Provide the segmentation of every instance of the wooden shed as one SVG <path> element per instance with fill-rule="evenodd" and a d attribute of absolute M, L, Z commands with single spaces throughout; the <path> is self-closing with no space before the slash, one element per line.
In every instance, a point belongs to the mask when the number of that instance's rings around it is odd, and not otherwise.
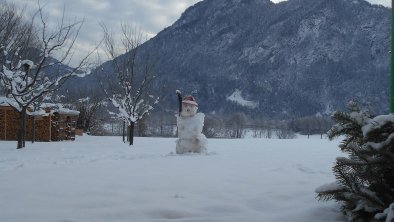
<path fill-rule="evenodd" d="M 78 111 L 71 110 L 63 108 L 47 107 L 46 108 L 37 112 L 28 112 L 26 116 L 26 126 L 25 137 L 26 141 L 38 141 L 47 142 L 52 141 L 71 140 L 75 140 L 75 133 L 76 123 L 79 115 Z M 16 141 L 17 139 L 19 127 L 19 113 L 7 104 L 0 104 L 0 140 L 5 140 Z"/>

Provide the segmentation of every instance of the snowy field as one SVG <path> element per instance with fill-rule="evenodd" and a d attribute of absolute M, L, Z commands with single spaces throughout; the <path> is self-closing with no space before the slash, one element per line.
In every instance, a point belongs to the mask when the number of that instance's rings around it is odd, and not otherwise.
<path fill-rule="evenodd" d="M 344 220 L 335 202 L 317 202 L 314 191 L 317 186 L 334 181 L 331 168 L 337 156 L 343 156 L 337 147 L 339 141 L 329 141 L 316 136 L 309 139 L 303 137 L 293 140 L 259 139 L 229 140 L 208 140 L 208 155 L 175 155 L 175 138 L 136 138 L 134 147 L 130 147 L 122 143 L 120 137 L 97 137 L 83 136 L 72 142 L 28 143 L 26 149 L 16 150 L 16 142 L 0 142 L 0 222 L 104 222 L 113 221 L 128 222 L 163 221 L 214 222 L 310 222 L 331 222 Z"/>

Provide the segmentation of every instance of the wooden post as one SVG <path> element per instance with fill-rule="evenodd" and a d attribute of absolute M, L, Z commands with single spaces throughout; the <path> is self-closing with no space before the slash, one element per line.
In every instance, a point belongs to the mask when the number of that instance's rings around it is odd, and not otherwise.
<path fill-rule="evenodd" d="M 48 116 L 49 120 L 49 137 L 48 142 L 50 142 L 52 138 L 52 124 L 51 115 L 49 112 Z"/>
<path fill-rule="evenodd" d="M 35 141 L 35 130 L 36 132 L 35 125 L 36 121 L 34 120 L 36 119 L 35 116 L 32 116 L 32 143 L 36 142 Z"/>
<path fill-rule="evenodd" d="M 130 125 L 127 125 L 126 129 L 127 127 L 126 132 L 126 136 L 127 138 L 126 139 L 129 143 L 130 141 Z"/>
<path fill-rule="evenodd" d="M 22 142 L 23 146 L 23 148 L 25 148 L 26 138 L 26 130 L 27 132 L 26 128 L 28 115 L 27 114 L 27 110 L 25 110 L 23 120 L 24 121 L 23 125 L 24 123 L 23 128 L 23 135 L 22 139 L 23 138 Z"/>

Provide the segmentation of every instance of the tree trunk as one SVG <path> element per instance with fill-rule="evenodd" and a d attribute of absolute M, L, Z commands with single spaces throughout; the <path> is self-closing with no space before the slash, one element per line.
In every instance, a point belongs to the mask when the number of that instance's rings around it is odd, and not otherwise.
<path fill-rule="evenodd" d="M 26 108 L 22 108 L 22 109 L 19 113 L 19 125 L 18 136 L 17 149 L 20 149 L 25 147 L 25 124 Z"/>
<path fill-rule="evenodd" d="M 131 122 L 131 123 L 128 128 L 129 128 L 129 145 L 133 145 L 134 131 L 134 127 L 135 123 L 133 122 Z"/>
<path fill-rule="evenodd" d="M 88 120 L 90 119 L 86 120 L 84 125 L 85 131 L 86 132 L 91 131 L 89 130 L 90 128 L 90 120 Z"/>
<path fill-rule="evenodd" d="M 310 130 L 308 128 L 308 140 L 310 136 Z"/>
<path fill-rule="evenodd" d="M 123 137 L 123 141 L 125 144 L 125 123 L 123 120 L 123 127 L 122 131 L 124 131 L 122 133 Z"/>

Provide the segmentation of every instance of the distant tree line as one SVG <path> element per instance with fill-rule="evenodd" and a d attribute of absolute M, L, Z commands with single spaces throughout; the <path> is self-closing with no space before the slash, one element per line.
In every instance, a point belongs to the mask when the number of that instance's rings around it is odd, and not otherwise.
<path fill-rule="evenodd" d="M 203 133 L 209 138 L 243 138 L 248 137 L 274 139 L 272 138 L 285 139 L 295 139 L 297 134 L 306 135 L 320 135 L 322 139 L 324 135 L 332 127 L 332 122 L 328 116 L 314 116 L 290 119 L 291 120 L 279 120 L 260 118 L 251 118 L 243 113 L 238 112 L 227 116 L 215 115 L 206 115 L 204 125 Z M 166 114 L 162 112 L 156 112 L 141 119 L 136 125 L 134 132 L 136 136 L 147 137 L 176 137 L 177 132 L 175 118 L 173 114 Z M 122 122 L 116 121 L 106 122 L 107 126 L 101 128 L 100 135 L 121 135 Z"/>

